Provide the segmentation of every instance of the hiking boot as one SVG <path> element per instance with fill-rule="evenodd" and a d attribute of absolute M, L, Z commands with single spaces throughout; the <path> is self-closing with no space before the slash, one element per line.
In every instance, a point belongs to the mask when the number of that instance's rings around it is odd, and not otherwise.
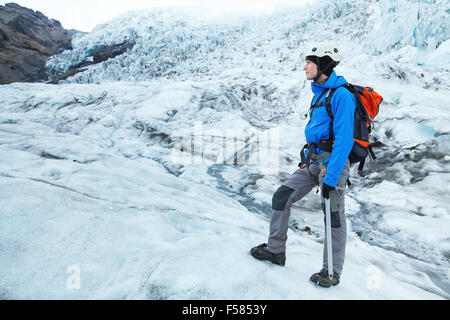
<path fill-rule="evenodd" d="M 313 274 L 310 278 L 311 281 L 315 283 L 319 282 L 318 281 L 321 277 L 325 277 L 328 276 L 328 270 L 326 269 L 322 269 L 320 272 Z"/>
<path fill-rule="evenodd" d="M 276 265 L 282 266 L 286 265 L 285 264 L 286 257 L 284 251 L 283 253 L 275 254 L 271 252 L 267 249 L 267 244 L 262 244 L 256 247 L 255 247 L 250 250 L 250 254 L 256 259 L 261 260 L 266 260 Z"/>
<path fill-rule="evenodd" d="M 334 278 L 330 279 L 327 269 L 322 269 L 321 271 L 312 275 L 310 279 L 313 282 L 317 285 L 325 288 L 329 288 L 329 287 L 338 285 L 340 281 L 339 282 L 340 278 L 339 274 L 335 273 L 334 272 L 333 277 Z"/>

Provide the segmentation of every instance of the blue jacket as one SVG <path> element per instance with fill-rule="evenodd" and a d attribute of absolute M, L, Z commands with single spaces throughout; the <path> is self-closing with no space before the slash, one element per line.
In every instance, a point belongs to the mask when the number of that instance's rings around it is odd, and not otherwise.
<path fill-rule="evenodd" d="M 324 178 L 324 183 L 332 187 L 336 187 L 341 174 L 353 146 L 354 142 L 353 136 L 354 128 L 354 115 L 356 107 L 354 95 L 342 86 L 336 90 L 331 100 L 332 112 L 334 116 L 334 122 L 333 127 L 335 140 L 331 156 L 323 162 L 328 163 L 327 172 Z M 328 114 L 325 106 L 312 109 L 310 113 L 310 120 L 305 129 L 305 134 L 307 143 L 317 143 L 329 139 L 330 134 L 329 129 L 331 119 Z M 328 80 L 322 85 L 315 82 L 312 83 L 312 90 L 314 94 L 313 103 L 314 105 L 324 90 L 335 88 L 343 85 L 348 82 L 342 77 L 338 75 L 333 71 Z M 314 153 L 319 154 L 324 151 L 317 148 Z M 321 98 L 320 102 L 325 102 L 326 98 L 326 94 Z"/>

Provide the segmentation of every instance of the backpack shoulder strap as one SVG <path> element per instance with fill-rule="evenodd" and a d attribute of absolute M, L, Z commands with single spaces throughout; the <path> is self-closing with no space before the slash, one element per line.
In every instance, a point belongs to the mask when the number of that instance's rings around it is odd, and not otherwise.
<path fill-rule="evenodd" d="M 342 86 L 343 87 L 345 88 L 353 94 L 356 92 L 356 89 L 354 85 L 349 83 L 347 83 Z"/>
<path fill-rule="evenodd" d="M 324 105 L 323 101 L 322 103 L 319 102 L 326 93 L 330 94 L 329 93 L 329 89 L 325 90 L 324 90 L 321 95 L 317 99 L 315 104 L 313 104 L 315 95 L 311 102 L 311 109 L 313 109 L 313 108 L 322 106 Z"/>
<path fill-rule="evenodd" d="M 333 96 L 337 89 L 338 88 L 332 88 L 334 89 L 330 90 L 328 94 L 326 99 L 325 104 L 329 117 L 333 120 L 334 116 L 332 112 L 331 104 L 331 100 Z"/>
<path fill-rule="evenodd" d="M 334 129 L 333 131 L 334 123 L 334 116 L 332 111 L 331 100 L 334 94 L 337 90 L 337 89 L 341 87 L 340 85 L 339 87 L 333 88 L 333 89 L 329 91 L 325 104 L 327 112 L 330 118 L 331 118 L 329 130 L 330 134 L 329 140 L 334 140 Z M 344 87 L 348 84 L 341 86 Z"/>

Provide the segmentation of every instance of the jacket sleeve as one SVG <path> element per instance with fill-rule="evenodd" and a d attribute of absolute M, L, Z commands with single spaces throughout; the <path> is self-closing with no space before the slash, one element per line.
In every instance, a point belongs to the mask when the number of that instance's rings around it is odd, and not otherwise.
<path fill-rule="evenodd" d="M 324 183 L 332 187 L 336 187 L 339 179 L 344 168 L 354 143 L 353 135 L 354 129 L 354 114 L 356 107 L 354 95 L 344 88 L 339 88 L 333 96 L 331 102 L 334 119 L 333 127 L 335 140 L 332 153 L 328 162 L 327 172 L 324 178 Z"/>

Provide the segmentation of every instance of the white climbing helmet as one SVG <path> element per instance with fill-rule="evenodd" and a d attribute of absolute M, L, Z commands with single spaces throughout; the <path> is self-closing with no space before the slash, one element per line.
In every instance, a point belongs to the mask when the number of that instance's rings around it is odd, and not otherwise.
<path fill-rule="evenodd" d="M 338 64 L 341 62 L 341 57 L 340 52 L 335 44 L 334 44 L 330 42 L 323 42 L 315 45 L 309 50 L 305 56 L 305 57 L 312 56 L 320 57 L 329 56 L 332 60 Z"/>

